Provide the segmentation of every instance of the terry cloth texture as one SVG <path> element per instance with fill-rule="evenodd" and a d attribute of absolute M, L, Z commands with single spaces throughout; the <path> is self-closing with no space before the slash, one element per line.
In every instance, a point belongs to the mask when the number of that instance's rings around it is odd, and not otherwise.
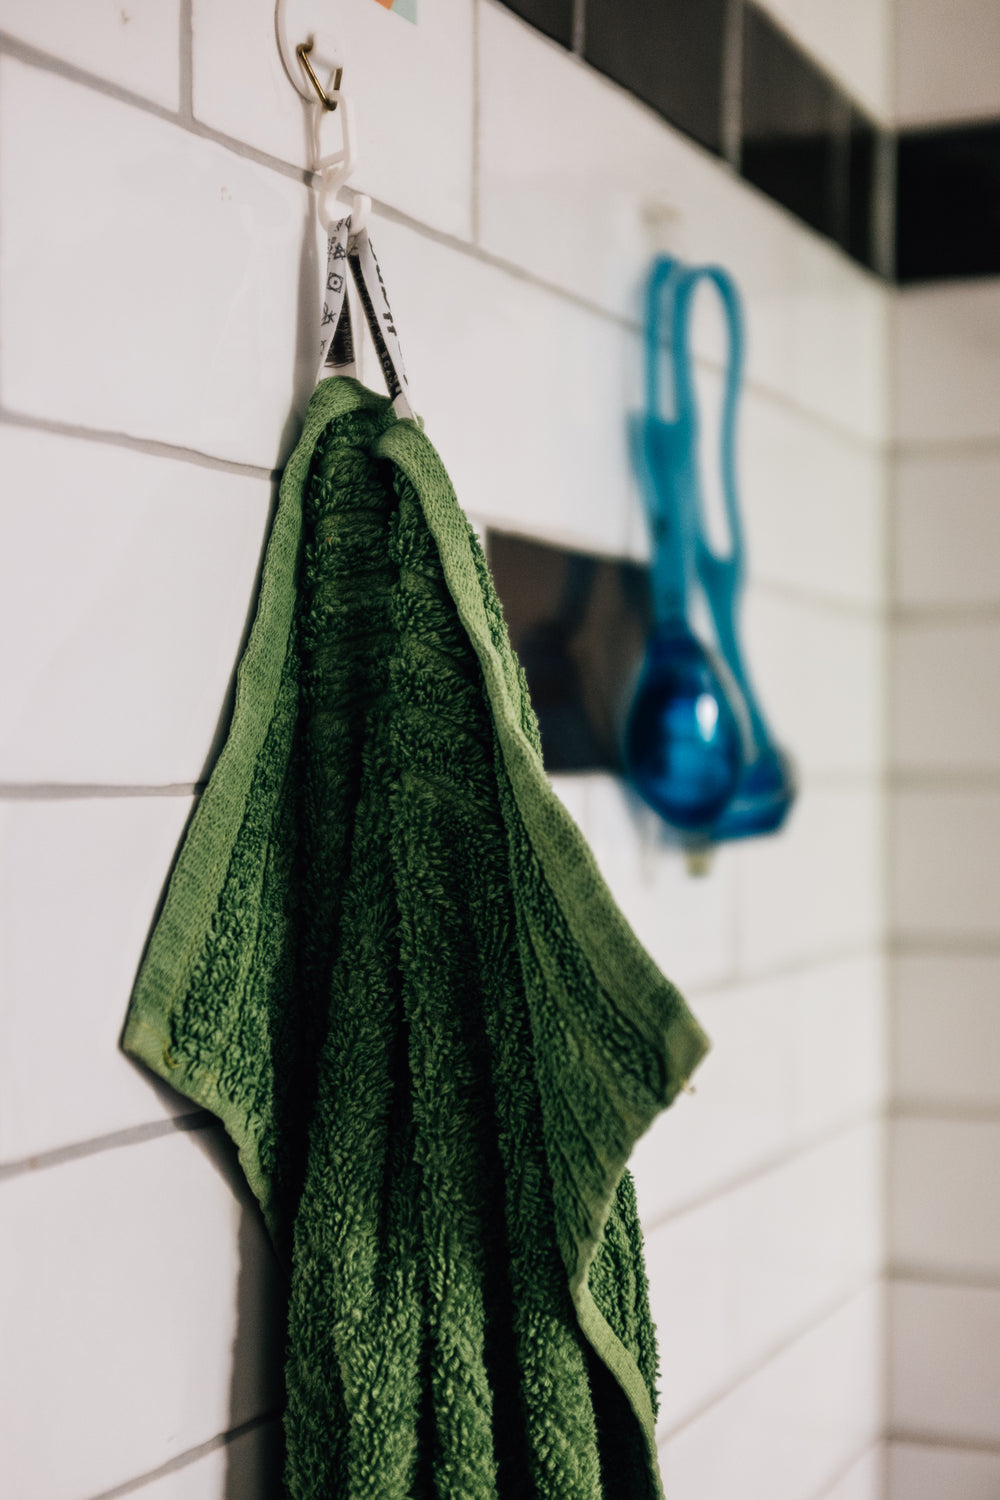
<path fill-rule="evenodd" d="M 649 1500 L 661 1494 L 654 1443 L 656 1357 L 633 1188 L 624 1166 L 634 1142 L 690 1075 L 708 1044 L 678 994 L 635 940 L 543 771 L 535 722 L 483 556 L 436 453 L 420 429 L 352 379 L 326 379 L 314 393 L 302 438 L 285 471 L 228 738 L 187 834 L 133 994 L 123 1045 L 184 1094 L 219 1115 L 233 1139 L 289 1277 L 285 1491 L 292 1500 Z"/>

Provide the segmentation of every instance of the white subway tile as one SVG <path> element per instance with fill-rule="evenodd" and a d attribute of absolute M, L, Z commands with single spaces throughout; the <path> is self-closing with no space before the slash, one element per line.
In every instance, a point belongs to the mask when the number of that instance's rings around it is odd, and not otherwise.
<path fill-rule="evenodd" d="M 746 596 L 743 618 L 743 641 L 748 669 L 770 729 L 805 773 L 838 771 L 878 773 L 883 759 L 883 708 L 885 681 L 882 625 L 876 616 L 867 617 L 751 588 Z"/>
<path fill-rule="evenodd" d="M 30 496 L 32 503 L 6 509 L 0 520 L 0 636 L 21 643 L 0 662 L 0 699 L 5 704 L 0 739 L 0 781 L 140 784 L 191 783 L 203 777 L 228 716 L 226 698 L 253 599 L 256 572 L 272 493 L 271 480 L 237 475 L 102 444 L 7 426 L 0 428 L 0 460 L 8 493 Z"/>
<path fill-rule="evenodd" d="M 727 850 L 719 851 L 707 876 L 690 876 L 679 848 L 668 843 L 659 819 L 632 794 L 619 779 L 598 773 L 588 779 L 587 833 L 595 858 L 613 895 L 641 941 L 668 976 L 683 989 L 714 983 L 733 970 L 734 864 Z"/>
<path fill-rule="evenodd" d="M 637 317 L 640 285 L 653 252 L 665 248 L 689 261 L 724 261 L 738 280 L 747 304 L 749 376 L 754 380 L 868 438 L 880 440 L 885 422 L 886 321 L 889 302 L 885 289 L 826 244 L 633 99 L 495 6 L 483 6 L 480 19 L 480 227 L 483 247 L 616 314 Z M 719 355 L 720 320 L 696 314 L 695 344 L 703 353 Z"/>
<path fill-rule="evenodd" d="M 927 940 L 937 937 L 982 938 L 1000 932 L 1000 916 L 994 895 L 1000 886 L 1000 794 L 967 790 L 897 790 L 893 797 L 892 835 L 890 845 L 893 922 L 899 935 Z"/>
<path fill-rule="evenodd" d="M 1000 111 L 1000 81 L 996 62 L 1000 53 L 1000 12 L 991 0 L 950 0 L 945 12 L 936 0 L 896 0 L 895 41 L 895 99 L 897 120 L 905 127 L 996 116 Z"/>
<path fill-rule="evenodd" d="M 748 568 L 751 579 L 783 585 L 798 592 L 875 606 L 884 600 L 886 462 L 878 449 L 846 438 L 757 390 L 745 391 L 739 437 L 739 466 Z"/>
<path fill-rule="evenodd" d="M 944 1443 L 1000 1445 L 1000 1289 L 935 1285 L 904 1281 L 890 1284 L 890 1428 L 902 1437 L 934 1439 Z"/>
<path fill-rule="evenodd" d="M 795 1119 L 801 1137 L 810 1137 L 845 1120 L 884 1107 L 888 1090 L 888 1029 L 886 1025 L 886 966 L 879 952 L 829 965 L 807 978 L 796 1013 Z"/>
<path fill-rule="evenodd" d="M 270 1423 L 256 1428 L 202 1457 L 137 1489 L 138 1500 L 224 1500 L 236 1494 L 240 1500 L 272 1500 L 276 1492 L 280 1494 L 281 1440 L 276 1424 Z"/>
<path fill-rule="evenodd" d="M 884 1444 L 878 1443 L 871 1447 L 843 1474 L 817 1500 L 885 1500 L 885 1463 Z"/>
<path fill-rule="evenodd" d="M 872 954 L 749 984 L 734 985 L 715 993 L 696 994 L 692 1003 L 713 1047 L 697 1074 L 694 1096 L 683 1095 L 638 1143 L 631 1162 L 643 1218 L 647 1225 L 730 1184 L 820 1136 L 879 1108 L 885 1095 L 884 981 L 882 960 Z"/>
<path fill-rule="evenodd" d="M 874 1123 L 854 1130 L 646 1233 L 646 1258 L 653 1318 L 662 1331 L 660 1428 L 672 1430 L 757 1367 L 769 1353 L 878 1270 L 881 1257 L 881 1132 Z"/>
<path fill-rule="evenodd" d="M 375 216 L 372 232 L 405 353 L 414 402 L 451 475 L 460 503 L 469 511 L 500 528 L 620 556 L 629 552 L 628 537 L 642 523 L 627 445 L 626 421 L 630 383 L 637 379 L 637 337 L 610 320 L 393 221 Z"/>
<path fill-rule="evenodd" d="M 1000 1123 L 988 1121 L 899 1118 L 891 1123 L 891 1161 L 889 1207 L 890 1259 L 906 1273 L 1000 1278 Z"/>
<path fill-rule="evenodd" d="M 903 451 L 895 466 L 894 535 L 894 560 L 897 601 L 904 606 L 991 605 L 1000 602 L 1000 469 L 1000 457 L 990 454 L 949 455 L 941 458 Z"/>
<path fill-rule="evenodd" d="M 281 1298 L 274 1260 L 257 1210 L 238 1183 L 233 1156 L 212 1131 L 177 1134 L 13 1179 L 0 1186 L 0 1257 L 3 1285 L 17 1293 L 4 1299 L 0 1466 L 17 1500 L 78 1500 L 129 1480 L 279 1404 L 282 1364 Z"/>
<path fill-rule="evenodd" d="M 292 48 L 318 28 L 327 30 L 344 66 L 342 86 L 352 103 L 360 161 L 353 186 L 435 228 L 467 238 L 471 230 L 473 136 L 473 0 L 438 0 L 422 9 L 418 26 L 369 3 L 342 3 L 324 14 L 307 0 L 291 0 L 286 9 L 286 29 Z M 274 0 L 193 0 L 194 114 L 202 123 L 303 168 L 311 165 L 311 112 L 284 73 L 275 41 Z M 323 126 L 330 150 L 340 148 L 339 120 Z"/>
<path fill-rule="evenodd" d="M 0 948 L 4 1003 L 0 1010 L 0 1160 L 16 1160 L 195 1108 L 122 1054 L 118 1046 L 133 981 L 172 858 L 193 805 L 189 797 L 131 798 L 0 802 Z"/>
<path fill-rule="evenodd" d="M 798 1003 L 789 1018 L 796 1041 L 793 1080 L 793 1118 L 799 1139 L 806 1139 L 854 1117 L 879 1110 L 885 1105 L 888 1083 L 885 963 L 878 952 L 826 965 L 801 977 L 792 992 Z"/>
<path fill-rule="evenodd" d="M 737 1497 L 741 1500 L 800 1500 L 820 1493 L 860 1450 L 876 1439 L 881 1423 L 881 1300 L 877 1288 L 864 1291 L 759 1368 L 751 1377 L 665 1441 L 660 1450 L 665 1491 L 674 1500 L 704 1500 L 708 1497 Z"/>
<path fill-rule="evenodd" d="M 794 1141 L 792 1093 L 796 1042 L 791 1008 L 798 996 L 795 985 L 787 981 L 753 986 L 730 986 L 717 993 L 699 993 L 691 1002 L 713 1048 L 698 1070 L 692 1095 L 683 1094 L 636 1145 L 631 1161 L 642 1219 L 649 1226 L 689 1202 L 699 1201 L 786 1150 Z"/>
<path fill-rule="evenodd" d="M 128 0 L 127 7 L 107 0 L 76 0 L 72 6 L 39 5 L 36 0 L 5 0 L 0 23 L 5 33 L 94 75 L 174 110 L 179 104 L 181 22 L 179 0 Z"/>
<path fill-rule="evenodd" d="M 896 1100 L 904 1105 L 952 1105 L 993 1109 L 1000 1108 L 1000 959 L 988 956 L 954 954 L 898 956 L 893 961 L 893 1089 Z"/>
<path fill-rule="evenodd" d="M 983 1452 L 897 1441 L 889 1444 L 888 1500 L 946 1500 L 995 1500 L 1000 1491 L 1000 1452 Z"/>
<path fill-rule="evenodd" d="M 769 967 L 799 962 L 854 945 L 874 943 L 881 933 L 883 915 L 881 858 L 882 842 L 882 799 L 877 784 L 840 787 L 835 785 L 813 786 L 806 780 L 784 828 L 776 835 L 736 844 L 732 856 L 737 864 L 740 973 L 751 976 Z"/>
<path fill-rule="evenodd" d="M 0 138 L 2 142 L 2 206 L 0 314 L 5 332 L 0 367 L 5 405 L 18 412 L 162 441 L 270 468 L 287 448 L 315 378 L 319 277 L 315 256 L 314 216 L 306 188 L 157 117 L 6 57 L 0 65 Z M 59 191 L 54 191 L 39 163 L 58 162 Z"/>
<path fill-rule="evenodd" d="M 994 397 L 1000 368 L 1000 277 L 987 278 L 904 289 L 896 294 L 895 325 L 895 434 L 903 443 L 997 437 L 1000 433 L 1000 409 Z"/>
<path fill-rule="evenodd" d="M 889 0 L 848 0 L 834 8 L 825 5 L 822 0 L 762 0 L 762 5 L 799 45 L 816 59 L 827 73 L 831 74 L 870 112 L 883 122 L 889 123 L 892 107 L 891 49 L 893 41 L 893 7 Z"/>
<path fill-rule="evenodd" d="M 1000 769 L 1000 622 L 922 622 L 897 623 L 892 638 L 891 744 L 893 764 L 902 770 L 985 771 Z"/>

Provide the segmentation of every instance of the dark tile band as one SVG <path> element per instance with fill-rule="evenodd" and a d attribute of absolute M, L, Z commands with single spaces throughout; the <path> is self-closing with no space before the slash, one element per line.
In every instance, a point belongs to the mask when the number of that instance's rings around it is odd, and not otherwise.
<path fill-rule="evenodd" d="M 752 0 L 582 0 L 584 59 L 705 148 L 732 161 L 743 177 L 865 266 L 901 281 L 1000 274 L 1000 121 L 894 134 L 883 129 Z M 568 48 L 582 7 L 573 0 L 505 0 L 509 8 Z M 895 221 L 895 253 L 886 225 Z"/>

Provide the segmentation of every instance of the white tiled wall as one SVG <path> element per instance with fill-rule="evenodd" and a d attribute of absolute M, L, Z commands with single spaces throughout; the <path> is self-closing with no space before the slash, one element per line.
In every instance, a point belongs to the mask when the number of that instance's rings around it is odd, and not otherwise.
<path fill-rule="evenodd" d="M 890 902 L 893 938 L 892 981 L 893 1116 L 889 1152 L 890 1371 L 888 1492 L 891 1500 L 985 1500 L 1000 1488 L 1000 1361 L 1000 1196 L 997 1191 L 1000 1144 L 1000 872 L 996 851 L 1000 828 L 1000 693 L 996 657 L 1000 596 L 1000 435 L 995 394 L 1000 373 L 1000 280 L 902 290 L 896 305 L 892 552 Z M 923 121 L 1000 109 L 996 82 L 1000 45 L 996 7 L 971 3 L 947 7 L 908 0 L 900 5 L 899 100 L 903 120 Z"/>
<path fill-rule="evenodd" d="M 279 1402 L 284 1332 L 266 1309 L 276 1304 L 277 1276 L 267 1235 L 214 1130 L 171 1134 L 138 1146 L 119 1146 L 44 1170 L 28 1170 L 5 1182 L 0 1197 L 0 1267 L 4 1289 L 17 1288 L 3 1303 L 3 1422 L 0 1463 L 10 1494 L 68 1500 L 99 1494 L 267 1411 Z"/>
<path fill-rule="evenodd" d="M 4 1290 L 0 1468 L 17 1500 L 90 1500 L 124 1485 L 150 1500 L 267 1500 L 280 1346 L 271 1255 L 215 1129 L 118 1054 L 117 1042 L 135 969 L 175 848 L 223 733 L 275 482 L 312 384 L 318 275 L 305 163 L 305 113 L 277 64 L 270 0 L 58 7 L 0 2 L 0 442 L 5 480 L 0 532 L 0 913 L 0 1284 Z M 293 26 L 329 28 L 343 54 L 364 154 L 356 184 L 376 196 L 374 233 L 404 339 L 415 398 L 469 512 L 495 526 L 622 556 L 648 553 L 623 425 L 639 394 L 639 281 L 656 248 L 731 265 L 745 294 L 751 344 L 740 446 L 751 578 L 745 621 L 755 670 L 776 728 L 800 764 L 801 801 L 781 838 L 719 852 L 709 876 L 693 880 L 651 817 L 609 776 L 558 779 L 621 904 L 662 967 L 686 990 L 716 1045 L 695 1086 L 638 1147 L 636 1170 L 663 1350 L 663 1470 L 672 1500 L 873 1500 L 881 1492 L 884 1007 L 885 512 L 891 299 L 885 288 L 638 104 L 490 0 L 436 0 L 413 26 L 367 0 L 340 0 L 335 11 L 292 0 Z M 947 1033 L 939 1069 L 925 1064 L 943 982 L 987 1025 L 992 971 L 988 954 L 908 956 L 913 1005 L 896 1013 L 896 1039 L 914 1101 L 998 1101 L 987 1067 Z M 819 5 L 774 2 L 774 13 L 861 98 L 883 113 L 885 7 L 850 6 L 832 28 Z M 950 540 L 919 452 L 909 468 L 914 534 L 899 545 L 909 608 L 966 578 L 964 544 Z M 956 493 L 983 538 L 995 535 L 983 459 L 955 456 Z M 973 1193 L 951 1187 L 968 1214 L 966 1255 L 981 1266 L 991 1221 Z M 695 333 L 706 381 L 718 370 L 718 326 L 700 312 Z M 952 571 L 934 585 L 919 527 L 938 527 Z M 921 755 L 930 732 L 902 696 L 893 709 Z M 932 1253 L 914 1222 L 913 1270 Z"/>

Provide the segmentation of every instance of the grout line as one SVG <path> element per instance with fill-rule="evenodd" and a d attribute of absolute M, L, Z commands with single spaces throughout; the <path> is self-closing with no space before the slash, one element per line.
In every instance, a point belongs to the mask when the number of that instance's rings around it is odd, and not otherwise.
<path fill-rule="evenodd" d="M 895 1386 L 891 1339 L 892 1332 L 888 1277 L 883 1263 L 879 1287 L 877 1371 L 879 1442 L 882 1451 L 878 1477 L 878 1496 L 888 1495 L 888 1440 L 887 1431 Z M 885 1202 L 879 1228 L 884 1262 L 887 1234 L 888 1199 L 890 1183 L 890 1153 L 888 1139 L 883 1133 L 883 1181 L 885 1189 Z"/>
<path fill-rule="evenodd" d="M 895 261 L 897 194 L 897 132 L 878 123 L 875 132 L 875 153 L 872 176 L 871 209 L 871 244 L 875 270 L 893 292 L 898 291 Z M 896 407 L 890 406 L 888 410 L 892 413 Z"/>
<path fill-rule="evenodd" d="M 584 60 L 586 41 L 586 0 L 573 0 L 571 53 L 580 60 Z"/>
<path fill-rule="evenodd" d="M 182 97 L 180 110 L 173 110 L 133 91 L 57 57 L 0 30 L 0 53 L 34 68 L 80 85 L 172 124 L 198 138 L 210 141 L 231 152 L 305 185 L 310 183 L 312 175 L 308 170 L 258 149 L 237 138 L 208 126 L 193 116 L 184 114 L 185 102 Z M 184 43 L 182 36 L 181 42 L 182 58 Z"/>
<path fill-rule="evenodd" d="M 480 0 L 473 0 L 472 23 L 472 141 L 470 223 L 472 244 L 478 245 L 480 241 L 480 226 L 481 222 L 480 203 L 481 121 L 481 9 Z"/>
<path fill-rule="evenodd" d="M 800 1139 L 787 1148 L 770 1156 L 744 1172 L 714 1184 L 703 1192 L 651 1219 L 642 1219 L 642 1230 L 646 1241 L 667 1225 L 709 1206 L 725 1196 L 738 1191 L 788 1166 L 804 1157 L 817 1153 L 837 1141 L 867 1126 L 881 1123 L 884 1118 L 884 1108 L 880 1105 L 868 1108 L 825 1130 Z"/>
<path fill-rule="evenodd" d="M 0 405 L 0 424 L 105 444 L 145 454 L 167 458 L 233 474 L 275 481 L 280 477 L 282 470 L 224 459 L 192 449 L 152 439 L 140 438 L 124 433 L 89 427 L 5 409 Z"/>
<path fill-rule="evenodd" d="M 814 1494 L 813 1500 L 829 1500 L 842 1482 L 856 1466 L 872 1453 L 876 1453 L 882 1448 L 884 1439 L 881 1435 L 873 1439 L 867 1439 L 863 1445 L 857 1449 L 847 1461 L 840 1464 L 836 1470 L 824 1483 L 822 1489 Z"/>
<path fill-rule="evenodd" d="M 761 593 L 822 612 L 831 612 L 883 626 L 887 623 L 887 614 L 884 605 L 876 600 L 868 602 L 807 589 L 781 580 L 774 580 L 755 574 L 751 563 L 747 580 L 748 591 Z"/>
<path fill-rule="evenodd" d="M 809 791 L 822 790 L 861 790 L 881 792 L 884 785 L 884 779 L 877 764 L 861 769 L 854 769 L 839 767 L 816 767 L 800 763 L 798 769 L 800 789 Z"/>
<path fill-rule="evenodd" d="M 742 148 L 743 60 L 744 0 L 725 0 L 721 90 L 721 116 L 720 129 L 722 156 L 735 173 L 740 173 Z"/>
<path fill-rule="evenodd" d="M 149 98 L 22 40 L 0 28 L 0 53 L 39 70 L 56 75 L 68 81 L 86 86 L 99 93 L 172 123 L 178 123 L 178 115 L 176 111 Z"/>
<path fill-rule="evenodd" d="M 199 1111 L 124 1129 L 102 1136 L 32 1155 L 23 1159 L 0 1163 L 0 1182 L 58 1166 L 112 1150 L 142 1143 L 180 1132 L 184 1133 L 202 1130 L 220 1125 L 216 1116 L 204 1110 Z"/>
<path fill-rule="evenodd" d="M 928 791 L 978 793 L 1000 793 L 1000 770 L 992 769 L 978 770 L 974 768 L 962 770 L 905 768 L 893 770 L 889 778 L 889 790 L 894 791 Z"/>
<path fill-rule="evenodd" d="M 878 1199 L 879 1234 L 884 1258 L 891 1216 L 894 1156 L 889 1130 L 889 1113 L 896 1071 L 895 1042 L 896 971 L 888 960 L 891 916 L 894 892 L 893 852 L 895 807 L 891 793 L 895 683 L 892 612 L 898 590 L 897 511 L 898 470 L 888 437 L 892 430 L 896 405 L 897 369 L 896 294 L 891 295 L 882 328 L 884 341 L 883 387 L 886 439 L 883 451 L 880 525 L 882 589 L 885 611 L 881 643 L 880 741 L 882 754 L 881 823 L 878 855 L 884 961 L 882 973 L 880 1042 L 882 1047 L 880 1070 L 883 1084 Z M 887 185 L 884 173 L 894 168 L 894 160 L 878 133 L 872 187 L 872 247 L 881 270 L 895 257 L 890 232 L 895 207 L 884 203 Z M 880 1432 L 883 1439 L 893 1393 L 893 1377 L 888 1302 L 883 1290 L 880 1308 L 877 1348 L 878 1368 L 876 1372 Z M 880 1491 L 887 1492 L 888 1476 L 883 1460 Z"/>
<path fill-rule="evenodd" d="M 989 1272 L 967 1271 L 903 1262 L 891 1262 L 886 1273 L 888 1281 L 911 1283 L 926 1286 L 990 1291 L 1000 1293 L 1000 1271 Z"/>
<path fill-rule="evenodd" d="M 903 933 L 891 936 L 888 948 L 891 957 L 941 957 L 964 956 L 996 958 L 1000 956 L 1000 934 L 989 934 L 978 936 L 936 934 L 932 936 Z"/>
<path fill-rule="evenodd" d="M 201 795 L 208 782 L 203 782 L 156 785 L 144 785 L 48 783 L 36 783 L 0 782 L 0 800 L 41 802 L 73 800 L 166 797 L 189 797 Z"/>
<path fill-rule="evenodd" d="M 180 0 L 179 9 L 179 90 L 180 100 L 179 119 L 189 128 L 195 126 L 193 103 L 193 0 Z"/>
<path fill-rule="evenodd" d="M 234 1442 L 241 1437 L 278 1420 L 281 1413 L 269 1412 L 245 1422 L 171 1459 L 154 1469 L 90 1498 L 90 1500 L 115 1500 L 140 1491 L 152 1482 L 183 1470 L 207 1455 Z"/>
<path fill-rule="evenodd" d="M 896 439 L 890 442 L 890 457 L 897 462 L 915 459 L 930 459 L 972 457 L 1000 457 L 1000 434 L 982 434 L 968 437 L 951 437 Z"/>
<path fill-rule="evenodd" d="M 757 1358 L 753 1365 L 734 1377 L 679 1422 L 656 1433 L 657 1448 L 661 1448 L 723 1401 L 733 1394 L 800 1342 L 828 1322 L 866 1291 L 880 1286 L 883 1277 L 868 1274 L 853 1284 L 850 1289 L 825 1304 L 822 1309 L 798 1326 L 794 1332 L 768 1347 L 765 1353 Z"/>
<path fill-rule="evenodd" d="M 964 1453 L 974 1453 L 1000 1456 L 1000 1441 L 975 1441 L 962 1436 L 948 1437 L 921 1433 L 890 1425 L 886 1435 L 888 1442 L 901 1443 L 937 1450 L 952 1450 Z"/>
<path fill-rule="evenodd" d="M 916 1100 L 896 1099 L 891 1102 L 888 1112 L 889 1118 L 895 1120 L 921 1120 L 942 1123 L 977 1123 L 1000 1124 L 1000 1103 L 989 1105 L 979 1105 L 956 1101 Z"/>
<path fill-rule="evenodd" d="M 900 605 L 892 609 L 890 618 L 893 625 L 911 626 L 916 625 L 976 625 L 1000 623 L 1000 601 L 991 601 L 979 604 L 957 603 L 946 603 L 935 605 Z"/>

